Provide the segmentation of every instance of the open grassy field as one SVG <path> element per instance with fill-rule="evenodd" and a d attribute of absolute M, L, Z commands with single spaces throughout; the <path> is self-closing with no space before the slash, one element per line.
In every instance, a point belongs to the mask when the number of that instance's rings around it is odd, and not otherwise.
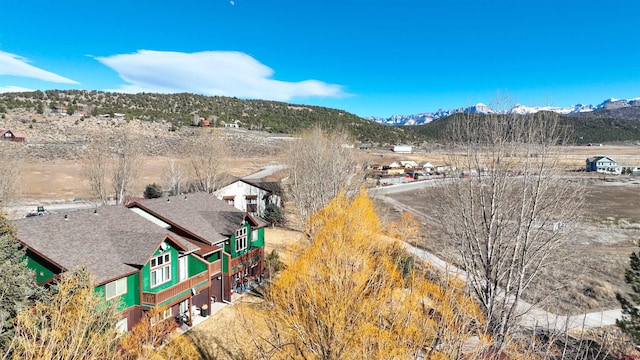
<path fill-rule="evenodd" d="M 615 296 L 616 292 L 625 292 L 629 290 L 624 281 L 624 271 L 628 265 L 628 259 L 631 252 L 640 250 L 638 243 L 640 239 L 640 177 L 616 177 L 603 180 L 598 176 L 582 176 L 585 183 L 584 204 L 578 228 L 571 233 L 569 242 L 564 246 L 562 261 L 551 265 L 537 280 L 524 296 L 531 302 L 543 301 L 542 306 L 553 313 L 570 313 L 574 314 L 598 310 L 620 308 Z M 432 219 L 436 216 L 434 203 L 439 199 L 437 186 L 423 190 L 390 195 L 394 199 L 408 206 L 418 214 L 427 215 L 418 217 L 424 228 L 422 232 L 424 236 L 422 246 L 451 262 L 456 262 L 457 254 L 455 246 L 438 230 L 438 226 Z"/>

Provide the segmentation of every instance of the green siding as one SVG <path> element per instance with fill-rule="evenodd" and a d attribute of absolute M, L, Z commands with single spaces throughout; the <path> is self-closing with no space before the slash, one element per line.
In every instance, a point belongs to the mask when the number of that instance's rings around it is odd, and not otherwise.
<path fill-rule="evenodd" d="M 206 258 L 207 261 L 211 263 L 216 261 L 220 259 L 220 252 L 216 252 Z"/>
<path fill-rule="evenodd" d="M 59 270 L 55 267 L 51 265 L 45 260 L 36 254 L 32 252 L 27 250 L 26 256 L 27 262 L 27 267 L 35 272 L 35 279 L 38 284 L 48 280 L 52 278 L 58 274 Z"/>
<path fill-rule="evenodd" d="M 200 273 L 207 271 L 208 267 L 207 264 L 197 259 L 192 255 L 188 255 L 188 277 L 192 277 Z"/>
<path fill-rule="evenodd" d="M 148 262 L 143 266 L 142 271 L 142 291 L 145 292 L 157 293 L 178 283 L 179 282 L 178 271 L 178 253 L 176 249 L 171 245 L 166 251 L 162 251 L 161 249 L 157 249 L 152 257 L 158 256 L 163 253 L 169 252 L 171 255 L 171 280 L 161 285 L 151 288 L 150 278 L 150 262 Z"/>
<path fill-rule="evenodd" d="M 258 247 L 263 247 L 265 246 L 264 239 L 264 228 L 259 228 L 255 229 L 251 229 L 252 232 L 257 232 L 258 234 L 258 238 L 254 241 L 251 242 L 251 246 Z M 251 235 L 251 240 L 253 237 L 251 233 Z"/>
<path fill-rule="evenodd" d="M 246 249 L 240 251 L 236 251 L 235 246 L 235 234 L 230 237 L 229 245 L 225 245 L 225 252 L 231 254 L 231 257 L 234 258 L 244 254 L 252 248 L 250 247 L 264 247 L 264 228 L 252 229 L 250 225 L 245 222 L 243 226 L 247 227 L 248 245 Z M 253 237 L 252 231 L 258 232 L 258 238 L 254 241 L 252 241 Z"/>
<path fill-rule="evenodd" d="M 120 296 L 109 300 L 109 302 L 118 301 L 118 311 L 121 311 L 136 305 L 140 304 L 139 277 L 139 273 L 137 272 L 127 277 L 127 292 Z M 103 297 L 105 297 L 105 285 L 101 285 L 96 287 L 95 291 L 102 294 Z"/>

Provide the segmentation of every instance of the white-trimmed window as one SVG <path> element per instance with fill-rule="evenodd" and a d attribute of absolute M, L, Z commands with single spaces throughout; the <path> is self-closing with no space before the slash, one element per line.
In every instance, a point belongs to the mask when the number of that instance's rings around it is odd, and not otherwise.
<path fill-rule="evenodd" d="M 235 243 L 236 247 L 236 251 L 240 251 L 243 250 L 247 248 L 247 227 L 243 225 L 236 233 Z"/>
<path fill-rule="evenodd" d="M 252 235 L 252 242 L 254 242 L 258 240 L 258 231 L 257 229 L 253 229 L 251 233 Z"/>
<path fill-rule="evenodd" d="M 115 281 L 105 284 L 105 294 L 106 300 L 108 300 L 124 294 L 127 292 L 127 278 L 122 278 Z"/>
<path fill-rule="evenodd" d="M 152 288 L 167 282 L 171 280 L 171 253 L 165 253 L 151 259 L 151 269 L 150 284 Z"/>
<path fill-rule="evenodd" d="M 179 281 L 187 280 L 188 276 L 188 256 L 181 256 L 183 257 L 179 257 Z"/>

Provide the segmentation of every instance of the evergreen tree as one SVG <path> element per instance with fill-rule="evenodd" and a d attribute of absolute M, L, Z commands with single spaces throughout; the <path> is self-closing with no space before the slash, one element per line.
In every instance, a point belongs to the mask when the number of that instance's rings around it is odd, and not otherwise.
<path fill-rule="evenodd" d="M 146 186 L 145 190 L 143 195 L 145 199 L 149 199 L 158 198 L 163 196 L 163 191 L 161 186 L 155 183 Z"/>
<path fill-rule="evenodd" d="M 625 282 L 631 286 L 632 292 L 628 294 L 628 298 L 619 293 L 615 295 L 621 305 L 623 318 L 616 320 L 616 325 L 625 333 L 631 337 L 636 344 L 640 344 L 640 311 L 637 307 L 640 303 L 640 254 L 633 252 L 630 257 L 630 266 L 625 272 Z"/>
<path fill-rule="evenodd" d="M 271 203 L 266 205 L 264 213 L 264 220 L 265 220 L 272 224 L 282 224 L 284 221 L 284 215 L 282 209 L 278 206 L 274 204 Z"/>
<path fill-rule="evenodd" d="M 14 334 L 14 319 L 19 311 L 31 305 L 33 299 L 37 292 L 37 285 L 35 285 L 33 272 L 27 266 L 27 262 L 25 258 L 25 251 L 15 239 L 15 231 L 4 215 L 0 212 L 0 349 L 5 349 Z"/>

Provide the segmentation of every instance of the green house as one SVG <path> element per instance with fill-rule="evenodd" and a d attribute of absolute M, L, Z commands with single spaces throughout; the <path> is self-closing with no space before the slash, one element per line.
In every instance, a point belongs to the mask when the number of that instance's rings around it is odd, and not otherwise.
<path fill-rule="evenodd" d="M 264 222 L 238 210 L 208 194 L 190 194 L 189 198 L 179 197 L 138 201 L 127 206 L 104 206 L 96 209 L 21 219 L 14 222 L 18 231 L 17 236 L 26 249 L 28 265 L 35 271 L 37 283 L 45 284 L 55 281 L 60 274 L 84 266 L 96 277 L 97 290 L 108 301 L 117 301 L 123 318 L 118 325 L 124 330 L 130 330 L 141 318 L 144 312 L 153 307 L 162 307 L 166 309 L 162 316 L 166 318 L 174 317 L 214 301 L 231 300 L 231 290 L 235 284 L 232 280 L 242 281 L 260 279 L 263 270 Z"/>

